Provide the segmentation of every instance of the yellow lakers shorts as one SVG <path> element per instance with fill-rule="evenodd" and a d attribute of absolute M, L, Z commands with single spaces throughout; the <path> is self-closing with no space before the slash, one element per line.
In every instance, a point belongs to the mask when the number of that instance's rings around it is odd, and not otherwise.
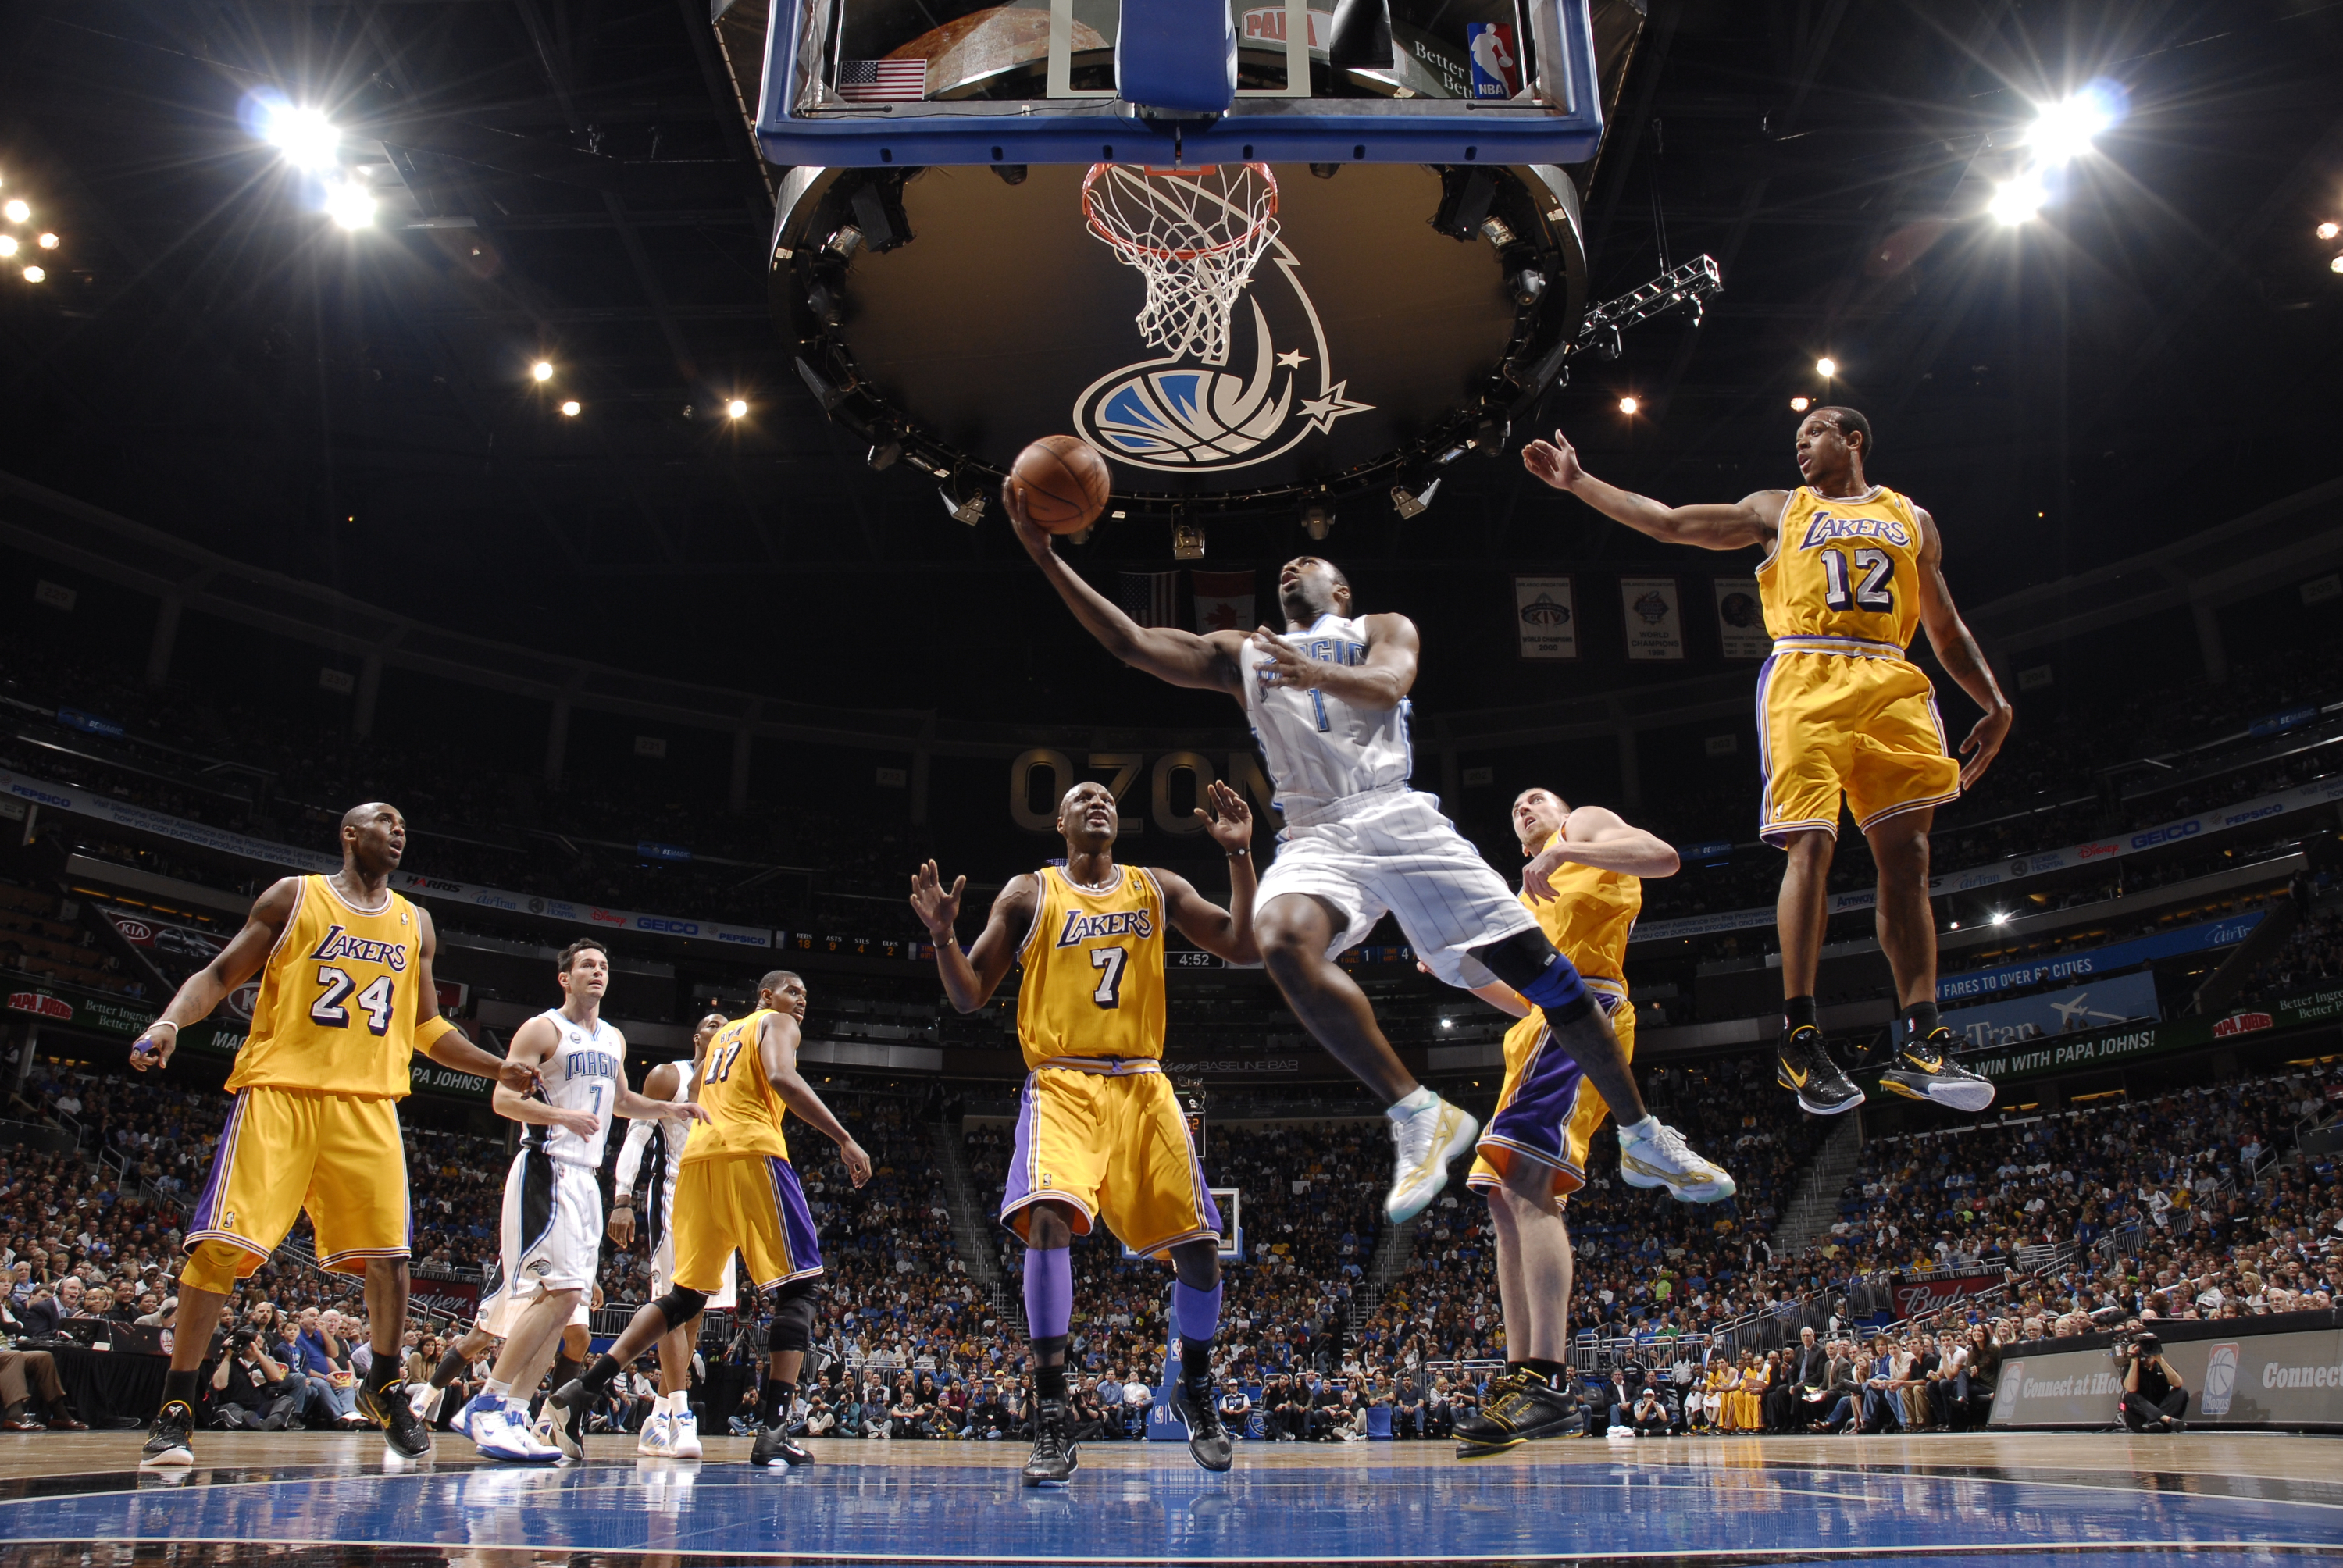
<path fill-rule="evenodd" d="M 671 1220 L 675 1262 L 672 1284 L 713 1297 L 731 1276 L 730 1261 L 736 1250 L 741 1254 L 759 1290 L 823 1272 L 815 1225 L 798 1175 L 787 1158 L 744 1152 L 689 1160 L 679 1168 Z"/>
<path fill-rule="evenodd" d="M 1159 1258 L 1175 1244 L 1220 1235 L 1222 1221 L 1196 1155 L 1176 1095 L 1152 1060 L 1058 1058 L 1031 1072 L 1023 1090 L 1001 1221 L 1024 1240 L 1032 1204 L 1054 1200 L 1074 1211 L 1074 1233 L 1087 1235 L 1097 1219 L 1136 1253 Z"/>
<path fill-rule="evenodd" d="M 407 1178 L 396 1101 L 256 1085 L 237 1092 L 217 1147 L 209 1180 L 193 1211 L 184 1246 L 193 1257 L 181 1279 L 197 1289 L 225 1292 L 265 1262 L 305 1209 L 312 1221 L 319 1264 L 328 1270 L 358 1274 L 371 1259 L 408 1257 L 411 1235 Z"/>
<path fill-rule="evenodd" d="M 1549 1178 L 1551 1192 L 1558 1201 L 1584 1185 L 1588 1144 L 1610 1109 L 1570 1052 L 1552 1038 L 1540 1010 L 1534 1009 L 1509 1030 L 1503 1042 L 1505 1072 L 1498 1104 L 1481 1135 L 1467 1185 L 1483 1193 L 1502 1183 L 1523 1187 L 1524 1175 L 1533 1171 Z M 1584 983 L 1604 1010 L 1624 1055 L 1631 1060 L 1634 1043 L 1634 1011 L 1618 982 L 1586 976 Z"/>
<path fill-rule="evenodd" d="M 1843 794 L 1861 832 L 1899 813 L 1949 804 L 1959 796 L 1959 764 L 1949 757 L 1932 686 L 1925 674 L 1891 645 L 1853 638 L 1781 638 L 1758 674 L 1756 714 L 1765 783 L 1759 837 L 1780 849 L 1788 834 L 1811 829 L 1836 833 Z"/>

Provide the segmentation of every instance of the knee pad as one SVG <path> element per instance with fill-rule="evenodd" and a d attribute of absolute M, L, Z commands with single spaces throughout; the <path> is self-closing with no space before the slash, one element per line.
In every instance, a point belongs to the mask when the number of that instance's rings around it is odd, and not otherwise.
<path fill-rule="evenodd" d="M 810 1332 L 817 1307 L 815 1293 L 809 1282 L 798 1281 L 783 1288 L 775 1305 L 768 1337 L 768 1349 L 772 1352 L 805 1352 L 810 1345 Z"/>
<path fill-rule="evenodd" d="M 708 1298 L 706 1293 L 675 1286 L 665 1295 L 650 1303 L 660 1311 L 669 1332 L 698 1315 L 704 1308 Z"/>
<path fill-rule="evenodd" d="M 252 1254 L 226 1241 L 206 1239 L 190 1250 L 188 1261 L 183 1268 L 179 1282 L 184 1285 L 222 1295 L 232 1294 L 241 1275 L 253 1271 L 244 1265 Z"/>
<path fill-rule="evenodd" d="M 1573 963 L 1556 950 L 1541 930 L 1530 929 L 1468 950 L 1493 974 L 1543 1010 L 1548 1026 L 1575 1021 L 1594 1005 Z"/>

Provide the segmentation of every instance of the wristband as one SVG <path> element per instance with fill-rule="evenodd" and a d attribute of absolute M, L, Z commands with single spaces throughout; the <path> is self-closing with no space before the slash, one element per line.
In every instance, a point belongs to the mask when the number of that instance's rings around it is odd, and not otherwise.
<path fill-rule="evenodd" d="M 442 1015 L 416 1024 L 413 1033 L 414 1050 L 427 1053 L 430 1047 L 447 1034 L 461 1035 L 452 1023 Z"/>
<path fill-rule="evenodd" d="M 635 1195 L 629 1191 L 614 1195 L 613 1205 L 623 1205 L 631 1207 L 635 1201 Z"/>
<path fill-rule="evenodd" d="M 1225 852 L 1226 858 L 1231 859 L 1250 859 L 1250 849 L 1241 849 Z"/>

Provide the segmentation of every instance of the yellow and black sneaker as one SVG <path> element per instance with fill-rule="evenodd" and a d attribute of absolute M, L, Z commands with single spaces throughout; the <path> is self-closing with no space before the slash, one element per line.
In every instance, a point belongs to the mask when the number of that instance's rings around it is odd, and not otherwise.
<path fill-rule="evenodd" d="M 1583 1430 L 1584 1418 L 1582 1403 L 1568 1386 L 1555 1387 L 1527 1369 L 1516 1369 L 1492 1381 L 1487 1402 L 1482 1409 L 1459 1416 L 1453 1425 L 1458 1459 L 1476 1459 L 1502 1453 L 1530 1441 L 1563 1436 Z"/>
<path fill-rule="evenodd" d="M 183 1401 L 172 1400 L 164 1404 L 154 1423 L 152 1433 L 142 1452 L 140 1469 L 165 1469 L 192 1465 L 190 1440 L 194 1418 L 190 1406 Z"/>
<path fill-rule="evenodd" d="M 1777 1048 L 1777 1082 L 1796 1093 L 1801 1107 L 1815 1115 L 1834 1115 L 1859 1107 L 1865 1101 L 1864 1091 L 1848 1078 L 1830 1055 L 1823 1031 L 1807 1023 L 1784 1032 Z"/>
<path fill-rule="evenodd" d="M 1927 1101 L 1964 1112 L 1979 1112 L 1990 1107 L 1996 1092 L 1992 1081 L 1955 1063 L 1951 1053 L 1956 1038 L 1947 1027 L 1940 1026 L 1925 1038 L 1904 1040 L 1894 1064 L 1881 1074 L 1882 1090 L 1908 1099 Z"/>

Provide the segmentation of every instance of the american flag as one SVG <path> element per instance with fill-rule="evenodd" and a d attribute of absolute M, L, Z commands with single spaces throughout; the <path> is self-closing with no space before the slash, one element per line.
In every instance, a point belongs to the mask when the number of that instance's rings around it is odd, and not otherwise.
<path fill-rule="evenodd" d="M 1155 572 L 1121 572 L 1118 598 L 1120 606 L 1140 627 L 1164 627 L 1176 625 L 1177 570 Z"/>
<path fill-rule="evenodd" d="M 878 60 L 842 60 L 838 68 L 837 92 L 841 98 L 850 102 L 918 101 L 924 99 L 927 60 L 890 58 Z"/>

